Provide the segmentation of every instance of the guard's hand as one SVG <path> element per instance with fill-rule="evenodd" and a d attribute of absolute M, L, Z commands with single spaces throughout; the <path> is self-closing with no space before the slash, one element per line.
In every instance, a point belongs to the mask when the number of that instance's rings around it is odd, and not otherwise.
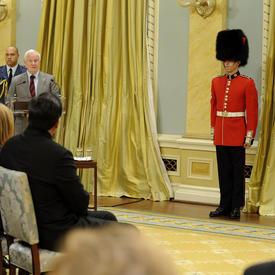
<path fill-rule="evenodd" d="M 249 144 L 244 144 L 244 148 L 246 149 L 251 147 L 251 145 Z"/>

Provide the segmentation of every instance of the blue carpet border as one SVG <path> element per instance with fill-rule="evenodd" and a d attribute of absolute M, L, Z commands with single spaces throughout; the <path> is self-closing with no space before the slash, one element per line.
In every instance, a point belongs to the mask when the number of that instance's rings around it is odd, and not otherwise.
<path fill-rule="evenodd" d="M 118 217 L 119 221 L 148 226 L 152 226 L 161 229 L 168 229 L 181 230 L 214 235 L 223 236 L 261 241 L 275 242 L 275 226 L 265 225 L 261 225 L 236 221 L 229 221 L 214 219 L 200 218 L 190 217 L 179 215 L 172 215 L 149 211 L 137 210 L 114 207 L 100 207 L 100 209 L 114 212 Z"/>

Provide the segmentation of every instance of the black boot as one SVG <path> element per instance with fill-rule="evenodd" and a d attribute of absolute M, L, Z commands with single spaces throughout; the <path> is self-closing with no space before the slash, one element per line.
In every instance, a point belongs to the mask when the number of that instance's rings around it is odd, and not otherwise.
<path fill-rule="evenodd" d="M 221 207 L 219 207 L 214 211 L 210 211 L 209 215 L 210 217 L 214 217 L 227 216 L 228 215 L 228 211 Z"/>
<path fill-rule="evenodd" d="M 240 208 L 234 208 L 230 213 L 229 218 L 232 219 L 240 219 Z"/>

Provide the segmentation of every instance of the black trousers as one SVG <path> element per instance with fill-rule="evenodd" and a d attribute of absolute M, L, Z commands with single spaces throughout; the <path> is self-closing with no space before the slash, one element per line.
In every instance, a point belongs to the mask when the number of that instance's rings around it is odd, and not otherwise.
<path fill-rule="evenodd" d="M 87 211 L 87 215 L 78 217 L 78 222 L 71 224 L 65 224 L 61 226 L 57 223 L 58 224 L 51 224 L 51 228 L 39 228 L 39 247 L 45 249 L 54 250 L 58 249 L 59 245 L 66 233 L 72 229 L 79 228 L 93 228 L 101 226 L 105 226 L 112 223 L 117 223 L 117 219 L 115 215 L 108 211 Z"/>
<path fill-rule="evenodd" d="M 245 180 L 245 174 L 244 176 L 245 168 L 245 148 L 242 146 L 216 146 L 216 151 L 218 168 L 218 172 L 220 192 L 220 207 L 224 208 L 225 210 L 229 211 L 234 208 L 241 208 L 244 204 Z"/>

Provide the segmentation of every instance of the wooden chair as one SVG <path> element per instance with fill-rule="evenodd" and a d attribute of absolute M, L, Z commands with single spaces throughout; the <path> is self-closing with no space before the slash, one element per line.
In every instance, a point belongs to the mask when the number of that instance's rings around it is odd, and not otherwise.
<path fill-rule="evenodd" d="M 60 254 L 56 252 L 38 248 L 39 239 L 35 213 L 30 189 L 27 176 L 25 173 L 7 169 L 0 166 L 0 208 L 3 226 L 7 238 L 8 246 L 8 251 L 10 263 L 10 275 L 15 275 L 16 267 L 19 268 L 19 274 L 30 274 L 38 275 L 42 272 L 47 272 L 53 270 L 55 260 Z M 13 242 L 15 238 L 17 241 Z"/>

